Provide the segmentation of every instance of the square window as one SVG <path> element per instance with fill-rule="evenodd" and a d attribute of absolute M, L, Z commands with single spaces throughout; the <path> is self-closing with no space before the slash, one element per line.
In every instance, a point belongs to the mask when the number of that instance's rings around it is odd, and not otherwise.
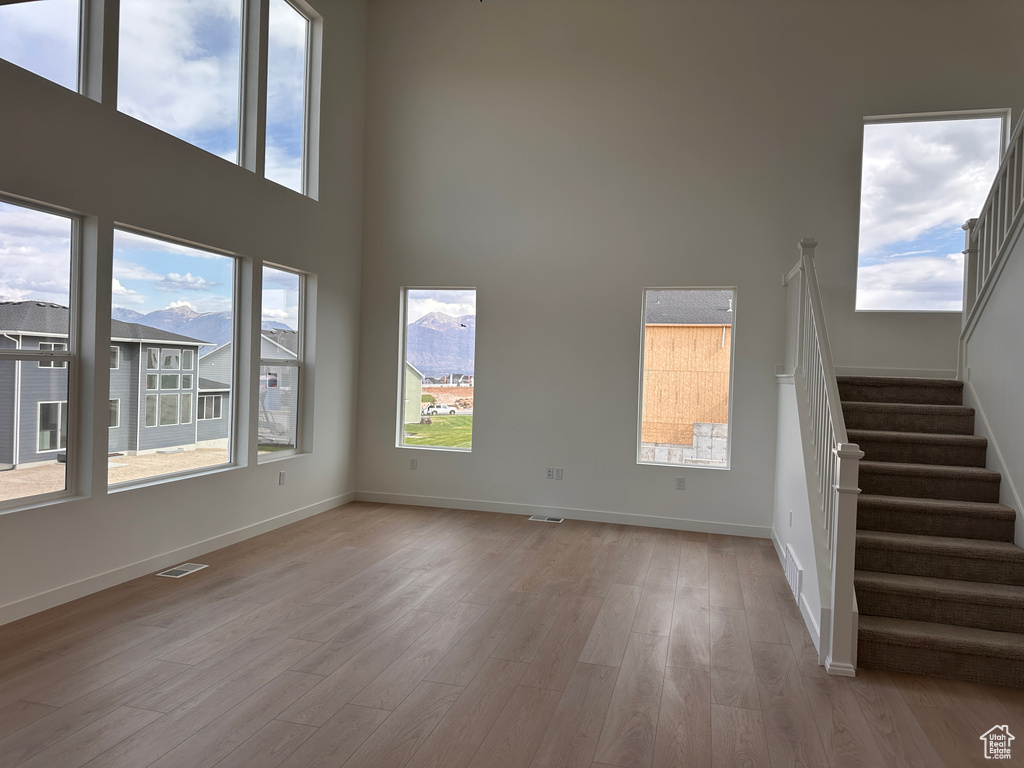
<path fill-rule="evenodd" d="M 67 437 L 67 402 L 42 402 L 38 404 L 37 452 L 42 453 L 66 449 Z"/>
<path fill-rule="evenodd" d="M 638 463 L 651 464 L 729 468 L 729 421 L 732 379 L 732 359 L 735 292 L 730 289 L 651 289 L 645 291 L 642 356 L 641 411 L 639 430 Z"/>
<path fill-rule="evenodd" d="M 165 390 L 171 389 L 175 390 L 179 389 L 179 375 L 175 374 L 162 374 L 160 377 L 160 389 Z"/>
<path fill-rule="evenodd" d="M 147 370 L 159 370 L 160 366 L 160 353 L 159 348 L 148 348 L 147 361 Z"/>
<path fill-rule="evenodd" d="M 160 426 L 172 426 L 178 424 L 178 413 L 179 399 L 177 394 L 160 394 Z"/>
<path fill-rule="evenodd" d="M 120 349 L 116 346 L 110 346 L 110 369 L 118 369 L 119 365 Z"/>
<path fill-rule="evenodd" d="M 166 370 L 180 370 L 180 349 L 161 349 L 161 369 Z"/>
<path fill-rule="evenodd" d="M 185 349 L 181 351 L 181 366 L 182 370 L 193 370 L 195 350 Z"/>
<path fill-rule="evenodd" d="M 159 374 L 146 374 L 146 390 L 157 390 L 159 387 Z"/>
<path fill-rule="evenodd" d="M 181 377 L 181 389 L 191 390 L 193 387 L 193 374 L 183 374 Z"/>
<path fill-rule="evenodd" d="M 110 409 L 109 420 L 109 428 L 115 428 L 119 426 L 119 405 L 120 401 L 117 399 L 111 399 L 109 402 Z"/>

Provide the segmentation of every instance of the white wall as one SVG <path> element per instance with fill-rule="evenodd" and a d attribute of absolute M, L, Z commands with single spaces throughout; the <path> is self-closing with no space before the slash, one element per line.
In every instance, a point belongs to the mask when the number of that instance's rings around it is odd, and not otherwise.
<path fill-rule="evenodd" d="M 780 278 L 796 261 L 799 238 L 818 237 L 818 266 L 837 363 L 850 367 L 955 369 L 958 316 L 854 314 L 862 118 L 869 115 L 1021 105 L 1023 5 L 997 2 L 910 2 L 821 3 L 817 0 L 743 1 L 521 0 L 477 3 L 460 0 L 376 0 L 369 8 L 366 205 L 357 489 L 365 497 L 521 511 L 558 507 L 571 516 L 626 520 L 766 535 L 772 523 L 777 398 L 773 367 L 783 360 L 785 297 Z M 644 286 L 737 286 L 732 469 L 725 472 L 635 465 L 641 297 Z M 394 446 L 398 374 L 398 303 L 401 285 L 475 286 L 479 307 L 474 449 L 471 454 L 411 452 Z M 563 482 L 544 480 L 546 466 L 565 467 Z M 675 491 L 675 476 L 686 476 L 686 491 Z"/>
<path fill-rule="evenodd" d="M 315 362 L 316 414 L 313 453 L 265 465 L 235 468 L 201 477 L 0 515 L 0 623 L 180 560 L 281 522 L 278 517 L 295 511 L 300 515 L 331 506 L 355 489 L 353 449 L 358 333 L 364 82 L 365 6 L 361 0 L 315 0 L 324 20 L 320 201 L 307 199 L 125 116 L 0 60 L 0 190 L 99 217 L 102 227 L 116 221 L 318 273 L 319 300 Z M 106 425 L 107 394 L 96 391 L 97 424 Z M 277 486 L 278 470 L 288 471 L 288 485 Z M 100 348 L 100 364 L 108 353 L 108 341 Z M 105 466 L 105 452 L 95 460 Z"/>
<path fill-rule="evenodd" d="M 988 466 L 1001 472 L 1000 501 L 1017 510 L 1016 543 L 1024 547 L 1024 420 L 1024 408 L 1021 403 L 1021 395 L 1024 390 L 1024 338 L 1022 334 L 1021 297 L 1024 293 L 1024 243 L 1019 239 L 1008 257 L 991 294 L 982 309 L 976 324 L 969 328 L 964 349 L 965 381 L 965 404 L 976 408 L 975 430 L 989 439 Z"/>

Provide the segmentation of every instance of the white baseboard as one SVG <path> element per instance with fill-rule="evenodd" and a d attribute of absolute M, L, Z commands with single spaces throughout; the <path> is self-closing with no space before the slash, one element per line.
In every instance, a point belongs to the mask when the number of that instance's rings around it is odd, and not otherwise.
<path fill-rule="evenodd" d="M 954 369 L 906 369 L 836 366 L 835 371 L 838 376 L 871 376 L 894 377 L 937 378 L 955 379 L 958 372 Z"/>
<path fill-rule="evenodd" d="M 515 503 L 364 491 L 356 491 L 355 499 L 360 501 L 495 512 L 522 515 L 541 515 L 596 522 L 621 524 L 761 538 L 771 538 L 771 528 L 767 526 L 744 525 L 700 520 L 683 519 L 631 513 L 531 505 Z"/>
<path fill-rule="evenodd" d="M 1017 512 L 1017 522 L 1015 528 L 1015 544 L 1024 548 L 1024 505 L 1015 485 L 1013 473 L 1009 470 L 994 434 L 985 410 L 971 381 L 967 380 L 964 387 L 965 394 L 964 404 L 975 409 L 976 419 L 974 431 L 988 440 L 990 451 L 988 455 L 988 467 L 1001 473 L 1001 495 L 1004 488 L 1009 498 L 1003 497 L 1004 501 Z"/>
<path fill-rule="evenodd" d="M 353 491 L 340 496 L 320 502 L 168 552 L 139 561 L 4 605 L 0 607 L 0 625 L 8 623 L 165 568 L 306 518 L 352 501 L 355 496 Z"/>
<path fill-rule="evenodd" d="M 829 608 L 822 608 L 822 617 L 816 617 L 813 611 L 806 600 L 806 596 L 802 594 L 799 603 L 800 611 L 809 634 L 814 645 L 819 654 L 819 663 L 823 663 L 822 656 L 821 629 L 820 621 L 825 621 L 830 612 Z"/>

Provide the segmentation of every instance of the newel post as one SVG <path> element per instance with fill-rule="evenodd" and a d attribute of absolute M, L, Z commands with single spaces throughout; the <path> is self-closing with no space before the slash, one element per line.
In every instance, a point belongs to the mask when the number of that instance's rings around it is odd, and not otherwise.
<path fill-rule="evenodd" d="M 835 488 L 835 517 L 832 534 L 832 591 L 830 646 L 825 662 L 826 671 L 830 674 L 853 677 L 856 671 L 857 651 L 857 613 L 854 586 L 857 496 L 860 492 L 858 479 L 859 461 L 864 454 L 856 444 L 842 443 L 834 451 L 837 467 Z"/>

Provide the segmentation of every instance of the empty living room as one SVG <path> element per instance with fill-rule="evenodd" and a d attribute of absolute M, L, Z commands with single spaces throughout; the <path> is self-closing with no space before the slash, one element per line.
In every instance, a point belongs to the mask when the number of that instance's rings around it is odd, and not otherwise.
<path fill-rule="evenodd" d="M 0 768 L 550 768 L 975 766 L 1024 753 L 1024 577 L 1024 409 L 1020 409 L 1024 274 L 1023 6 L 1004 2 L 767 0 L 18 0 L 0 4 L 0 573 Z"/>

